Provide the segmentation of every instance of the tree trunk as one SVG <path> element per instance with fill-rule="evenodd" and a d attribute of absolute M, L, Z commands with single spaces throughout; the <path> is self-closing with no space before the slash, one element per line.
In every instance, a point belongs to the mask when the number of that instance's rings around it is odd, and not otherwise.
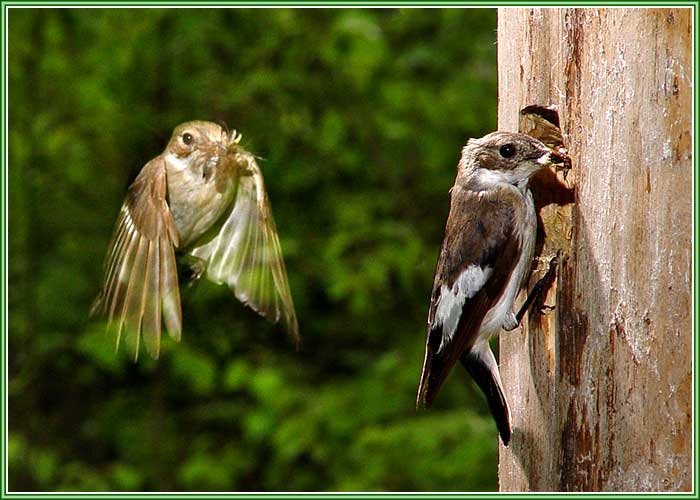
<path fill-rule="evenodd" d="M 689 491 L 692 486 L 692 326 L 691 322 L 692 234 L 692 9 L 503 9 L 499 9 L 498 30 L 499 99 L 499 130 L 519 130 L 520 110 L 529 105 L 556 105 L 572 168 L 568 175 L 546 171 L 532 179 L 533 192 L 539 206 L 541 237 L 530 285 L 540 277 L 550 256 L 561 250 L 557 276 L 544 302 L 556 308 L 530 312 L 521 329 L 500 335 L 500 371 L 513 413 L 514 434 L 509 448 L 500 447 L 499 485 L 502 491 Z"/>

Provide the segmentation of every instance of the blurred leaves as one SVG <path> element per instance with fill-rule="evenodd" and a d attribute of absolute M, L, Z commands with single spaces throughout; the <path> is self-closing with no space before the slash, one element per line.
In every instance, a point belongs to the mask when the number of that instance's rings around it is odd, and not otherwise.
<path fill-rule="evenodd" d="M 496 128 L 495 10 L 462 9 L 11 9 L 8 14 L 9 138 L 9 477 L 11 490 L 222 491 L 459 491 L 496 489 L 497 434 L 482 397 L 459 369 L 445 386 L 434 408 L 416 413 L 414 400 L 422 359 L 427 301 L 460 148 L 468 137 L 478 137 Z M 142 354 L 135 365 L 104 331 L 104 323 L 88 320 L 88 312 L 99 287 L 103 257 L 125 190 L 143 165 L 163 149 L 174 125 L 193 119 L 221 120 L 244 134 L 243 145 L 260 156 L 296 304 L 303 344 L 299 353 L 283 332 L 238 303 L 228 289 L 203 281 L 182 289 L 184 328 L 181 344 L 166 338 L 158 361 Z"/>

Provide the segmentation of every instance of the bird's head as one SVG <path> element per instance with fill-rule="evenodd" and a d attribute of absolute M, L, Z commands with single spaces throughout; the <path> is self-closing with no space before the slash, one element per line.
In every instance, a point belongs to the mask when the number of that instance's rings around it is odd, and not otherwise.
<path fill-rule="evenodd" d="M 544 166 L 558 161 L 557 153 L 535 138 L 524 134 L 497 131 L 478 139 L 470 139 L 463 148 L 459 166 L 459 173 L 468 179 L 481 185 L 486 188 L 504 183 L 523 188 L 530 176 Z"/>
<path fill-rule="evenodd" d="M 230 131 L 225 127 L 215 123 L 203 121 L 190 121 L 176 127 L 166 148 L 165 154 L 170 156 L 174 163 L 181 168 L 187 168 L 203 176 L 208 180 L 218 170 L 226 169 L 234 160 L 237 153 L 243 152 L 238 143 L 242 136 L 234 130 Z"/>

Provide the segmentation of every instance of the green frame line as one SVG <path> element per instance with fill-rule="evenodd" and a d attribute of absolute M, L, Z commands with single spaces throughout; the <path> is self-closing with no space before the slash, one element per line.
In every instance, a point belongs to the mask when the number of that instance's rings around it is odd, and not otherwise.
<path fill-rule="evenodd" d="M 6 249 L 6 241 L 8 237 L 6 211 L 6 197 L 5 193 L 6 177 L 6 146 L 5 139 L 7 132 L 7 110 L 5 98 L 6 94 L 5 84 L 6 80 L 6 39 L 7 31 L 5 27 L 7 22 L 7 16 L 3 7 L 2 22 L 0 28 L 0 49 L 2 53 L 2 82 L 0 86 L 2 90 L 1 105 L 3 120 L 3 131 L 1 135 L 0 142 L 2 153 L 0 181 L 0 208 L 2 231 L 0 247 L 2 251 L 2 263 L 0 267 L 0 280 L 2 280 L 0 296 L 2 300 L 3 311 L 1 315 L 0 322 L 3 334 L 0 344 L 0 355 L 2 370 L 2 382 L 0 392 L 2 411 L 0 420 L 3 436 L 1 440 L 2 457 L 0 461 L 0 482 L 2 482 L 2 495 L 5 496 L 7 481 L 7 455 L 6 451 L 8 431 L 9 432 L 6 418 L 7 412 L 6 398 L 7 370 L 5 359 L 6 349 L 9 333 L 6 325 L 7 311 L 7 297 L 6 262 L 7 258 Z"/>
<path fill-rule="evenodd" d="M 157 1 L 86 1 L 66 2 L 62 1 L 50 2 L 38 2 L 30 0 L 15 0 L 2 2 L 3 7 L 68 8 L 95 7 L 138 7 L 142 8 L 157 7 L 185 7 L 208 8 L 213 7 L 250 8 L 273 8 L 278 7 L 301 8 L 309 7 L 326 8 L 360 7 L 377 8 L 412 7 L 435 8 L 510 7 L 516 8 L 526 6 L 536 8 L 566 8 L 597 7 L 601 6 L 601 2 L 590 1 L 586 0 L 568 3 L 560 0 L 540 0 L 536 2 L 529 2 L 525 0 L 510 0 L 502 2 L 492 1 L 466 1 L 450 0 L 435 2 L 428 2 L 416 0 L 401 1 L 395 0 L 374 1 L 342 0 L 335 2 L 316 0 L 298 2 L 281 0 L 275 1 L 246 1 L 242 2 L 220 1 L 197 2 L 189 0 Z M 637 7 L 646 8 L 659 7 L 659 2 L 645 1 L 632 1 L 619 0 L 604 3 L 603 7 Z M 694 1 L 675 1 L 663 3 L 663 7 L 695 7 L 699 3 Z"/>
<path fill-rule="evenodd" d="M 39 499 L 48 498 L 114 498 L 153 499 L 203 497 L 211 499 L 226 499 L 235 498 L 241 500 L 256 500 L 262 498 L 277 500 L 295 498 L 310 498 L 320 500 L 342 499 L 353 500 L 368 498 L 414 499 L 443 499 L 447 500 L 457 498 L 498 498 L 520 496 L 532 498 L 558 498 L 571 495 L 578 499 L 592 499 L 601 497 L 601 493 L 404 493 L 269 493 L 212 493 L 200 492 L 166 494 L 162 493 L 99 493 L 95 492 L 87 493 L 33 493 L 13 493 L 5 498 Z M 606 492 L 605 495 L 621 499 L 658 498 L 697 498 L 697 495 L 689 493 L 624 493 Z"/>
<path fill-rule="evenodd" d="M 8 132 L 8 117 L 6 97 L 7 90 L 6 86 L 7 78 L 7 42 L 8 30 L 6 29 L 8 21 L 6 10 L 3 5 L 2 21 L 0 28 L 0 48 L 2 55 L 1 105 L 3 122 L 2 133 L 0 137 L 0 148 L 2 152 L 0 180 L 0 208 L 2 232 L 0 239 L 0 248 L 2 252 L 0 271 L 2 307 L 2 314 L 0 314 L 0 323 L 2 330 L 2 339 L 0 343 L 0 355 L 2 370 L 0 392 L 2 412 L 0 416 L 0 425 L 2 432 L 1 444 L 2 456 L 0 460 L 0 481 L 2 485 L 1 495 L 5 498 L 8 482 L 8 473 L 7 438 L 9 434 L 7 398 L 8 396 L 6 388 L 8 382 L 7 369 L 7 349 L 9 334 L 7 323 L 8 309 L 7 289 L 9 284 L 7 274 L 7 244 L 9 237 L 7 210 L 7 158 L 8 152 L 6 139 Z"/>
<path fill-rule="evenodd" d="M 698 48 L 698 24 L 700 20 L 700 9 L 696 3 L 693 18 L 693 52 L 694 56 L 693 81 L 694 85 L 693 102 L 693 124 L 695 131 L 693 141 L 694 145 L 693 170 L 694 195 L 693 204 L 693 285 L 697 284 L 700 277 L 700 272 L 698 265 L 700 254 L 699 246 L 700 242 L 698 227 L 698 222 L 700 218 L 700 207 L 698 203 L 700 196 L 700 161 L 698 154 L 700 143 L 695 125 L 700 112 L 699 94 L 697 89 L 700 59 Z M 700 310 L 700 299 L 694 285 L 692 289 L 693 305 L 693 356 L 694 386 L 692 406 L 692 416 L 695 430 L 693 438 L 693 476 L 692 485 L 693 491 L 697 496 L 697 483 L 700 472 L 700 465 L 698 459 L 698 453 L 700 441 L 698 434 L 697 420 L 698 416 L 698 402 L 700 398 L 700 391 L 697 374 L 700 357 L 700 342 L 698 332 L 698 314 Z"/>

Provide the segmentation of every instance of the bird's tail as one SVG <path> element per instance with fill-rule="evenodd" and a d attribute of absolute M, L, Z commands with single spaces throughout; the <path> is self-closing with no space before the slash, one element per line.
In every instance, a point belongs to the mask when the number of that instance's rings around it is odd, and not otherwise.
<path fill-rule="evenodd" d="M 475 347 L 461 356 L 460 361 L 486 396 L 489 408 L 494 418 L 503 444 L 507 447 L 511 436 L 510 411 L 503 389 L 496 360 L 487 342 L 478 347 Z"/>

